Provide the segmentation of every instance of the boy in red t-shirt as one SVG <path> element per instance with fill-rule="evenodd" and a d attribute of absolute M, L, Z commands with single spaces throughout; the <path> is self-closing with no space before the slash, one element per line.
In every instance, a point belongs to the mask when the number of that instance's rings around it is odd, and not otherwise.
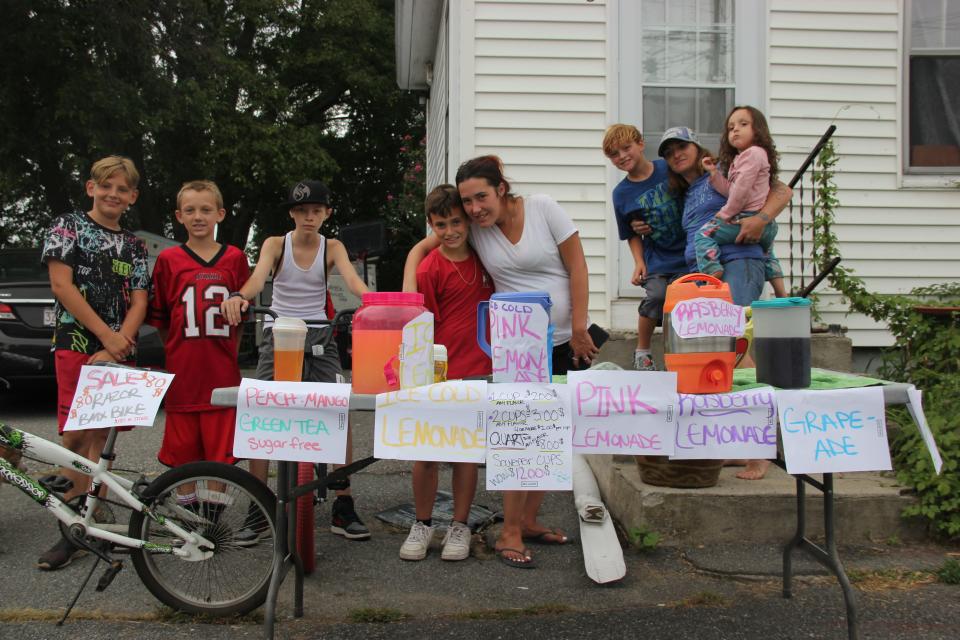
<path fill-rule="evenodd" d="M 479 302 L 488 300 L 493 291 L 492 281 L 476 255 L 467 244 L 469 222 L 463 211 L 457 188 L 451 185 L 439 185 L 428 194 L 425 205 L 428 222 L 441 243 L 418 266 L 416 274 L 418 291 L 424 295 L 424 306 L 434 314 L 435 328 L 434 335 L 435 343 L 445 345 L 448 353 L 448 377 L 452 379 L 490 375 L 491 360 L 479 347 L 476 340 L 476 309 Z M 426 555 L 433 532 L 431 517 L 438 483 L 438 462 L 416 461 L 413 470 L 413 485 L 417 519 L 400 551 L 400 557 L 405 560 L 422 560 Z M 453 463 L 454 518 L 443 541 L 442 560 L 463 560 L 469 556 L 471 534 L 467 521 L 477 484 L 477 463 Z"/>
<path fill-rule="evenodd" d="M 157 327 L 165 344 L 167 369 L 176 375 L 165 398 L 166 424 L 158 460 L 171 468 L 195 461 L 207 460 L 233 464 L 237 459 L 232 455 L 235 418 L 235 408 L 214 407 L 210 402 L 213 388 L 239 386 L 241 378 L 238 364 L 239 328 L 230 326 L 221 314 L 220 305 L 247 280 L 250 272 L 246 256 L 236 247 L 218 243 L 215 238 L 215 227 L 225 216 L 222 195 L 216 184 L 206 179 L 184 183 L 177 196 L 176 218 L 186 229 L 189 238 L 185 244 L 163 250 L 159 255 L 153 273 L 153 294 L 149 305 L 147 322 Z M 195 496 L 179 496 L 183 502 L 196 502 Z"/>

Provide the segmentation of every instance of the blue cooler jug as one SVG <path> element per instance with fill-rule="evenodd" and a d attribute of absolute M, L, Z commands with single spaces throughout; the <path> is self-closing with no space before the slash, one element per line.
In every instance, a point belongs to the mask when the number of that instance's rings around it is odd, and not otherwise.
<path fill-rule="evenodd" d="M 545 291 L 530 291 L 528 292 L 508 292 L 492 294 L 491 299 L 500 302 L 507 302 L 533 304 L 538 304 L 545 310 L 549 319 L 552 305 L 549 293 Z M 477 309 L 477 340 L 480 347 L 488 356 L 492 357 L 492 350 L 487 337 L 489 322 L 489 303 L 485 301 L 479 303 Z M 547 358 L 549 373 L 552 380 L 552 357 L 554 326 L 550 321 L 547 332 Z"/>

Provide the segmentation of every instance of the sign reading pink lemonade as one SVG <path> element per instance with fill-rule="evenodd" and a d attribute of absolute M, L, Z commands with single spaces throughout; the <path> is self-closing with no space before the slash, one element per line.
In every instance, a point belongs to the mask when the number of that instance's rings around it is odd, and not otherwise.
<path fill-rule="evenodd" d="M 676 372 L 609 371 L 589 370 L 569 372 L 567 377 L 573 415 L 573 446 L 581 453 L 600 453 L 646 455 L 671 455 L 674 450 L 674 435 L 676 431 Z"/>

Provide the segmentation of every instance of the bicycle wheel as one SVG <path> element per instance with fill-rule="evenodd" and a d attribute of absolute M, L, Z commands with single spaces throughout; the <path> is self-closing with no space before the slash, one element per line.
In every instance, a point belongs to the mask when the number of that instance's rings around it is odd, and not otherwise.
<path fill-rule="evenodd" d="M 269 488 L 244 470 L 217 462 L 194 462 L 170 470 L 162 474 L 145 489 L 141 498 L 159 518 L 174 521 L 187 531 L 197 531 L 215 545 L 213 555 L 203 560 L 189 561 L 171 554 L 141 548 L 132 550 L 132 558 L 137 574 L 151 593 L 163 603 L 179 611 L 217 616 L 242 615 L 258 607 L 265 601 L 272 570 L 276 531 L 274 520 L 276 500 Z M 154 544 L 175 546 L 184 544 L 171 531 L 143 513 L 134 511 L 129 522 L 129 536 Z M 252 527 L 256 534 L 247 538 L 236 535 L 241 531 Z"/>
<path fill-rule="evenodd" d="M 306 575 L 312 574 L 315 569 L 315 534 L 314 511 L 314 491 L 297 498 L 296 503 L 296 547 Z M 305 484 L 314 480 L 314 463 L 299 462 L 297 472 L 297 485 Z"/>

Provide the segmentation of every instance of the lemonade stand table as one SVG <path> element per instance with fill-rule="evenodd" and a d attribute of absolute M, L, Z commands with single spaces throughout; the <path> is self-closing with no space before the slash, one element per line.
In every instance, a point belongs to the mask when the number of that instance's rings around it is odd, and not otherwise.
<path fill-rule="evenodd" d="M 302 562 L 297 553 L 294 537 L 297 530 L 297 510 L 294 506 L 297 499 L 345 479 L 378 460 L 371 456 L 341 467 L 309 483 L 296 485 L 298 461 L 278 461 L 276 522 L 277 526 L 272 574 L 265 605 L 264 622 L 264 632 L 267 639 L 273 639 L 278 593 L 287 572 L 293 567 L 295 574 L 294 617 L 303 617 L 303 590 L 304 572 Z M 236 407 L 239 387 L 216 388 L 212 393 L 211 404 L 218 406 Z M 350 394 L 350 411 L 374 411 L 376 396 L 368 394 Z"/>
<path fill-rule="evenodd" d="M 824 566 L 838 579 L 844 596 L 847 616 L 848 638 L 855 639 L 859 637 L 857 623 L 858 619 L 855 594 L 843 567 L 837 550 L 835 537 L 834 496 L 834 473 L 822 473 L 822 481 L 806 474 L 795 474 L 796 486 L 797 529 L 793 537 L 785 546 L 783 552 L 783 598 L 792 598 L 792 559 L 794 551 L 802 551 Z M 909 404 L 909 384 L 892 382 L 856 375 L 813 368 L 811 376 L 810 390 L 822 390 L 880 386 L 883 392 L 884 402 L 887 406 Z M 823 548 L 806 537 L 806 484 L 822 492 L 825 541 Z M 756 382 L 756 369 L 736 369 L 734 373 L 734 390 L 740 390 L 763 386 Z M 778 456 L 773 462 L 786 472 L 786 462 L 778 450 Z"/>

